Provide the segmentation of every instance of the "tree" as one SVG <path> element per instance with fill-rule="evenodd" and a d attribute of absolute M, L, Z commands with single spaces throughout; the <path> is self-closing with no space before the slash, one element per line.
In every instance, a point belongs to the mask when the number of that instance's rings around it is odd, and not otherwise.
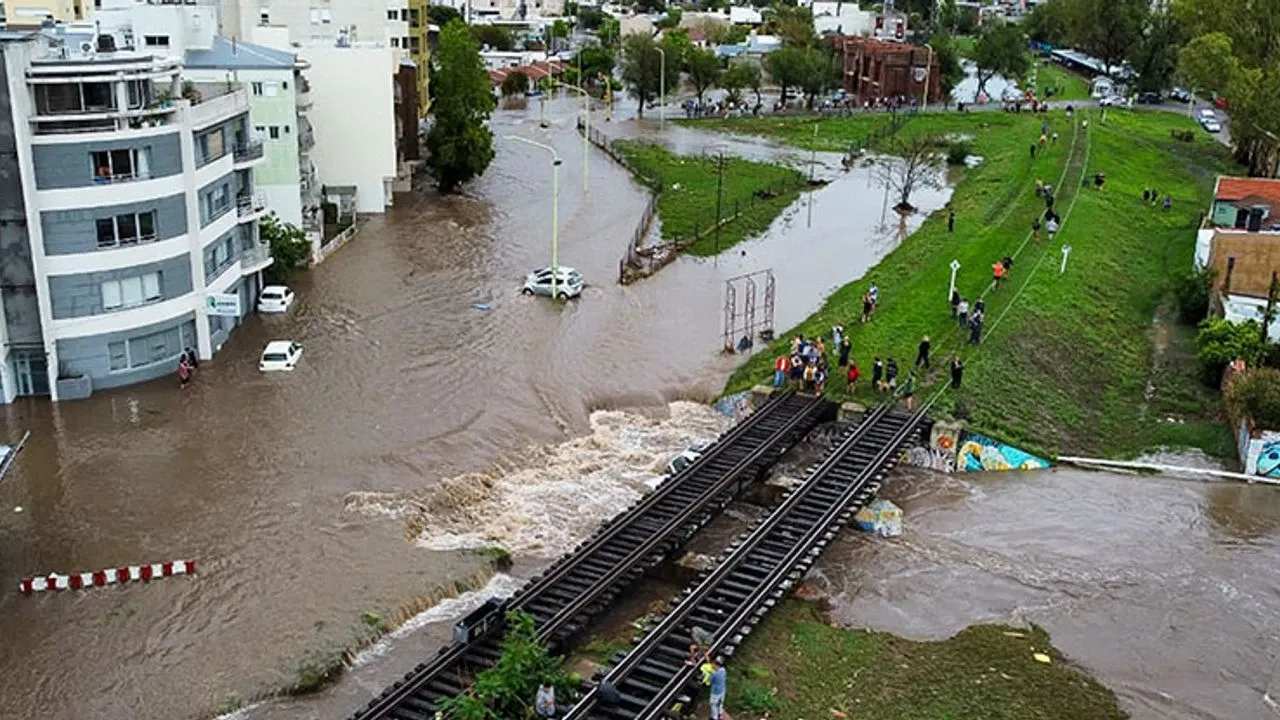
<path fill-rule="evenodd" d="M 784 47 L 765 56 L 765 65 L 772 79 L 780 87 L 781 99 L 784 105 L 788 98 L 788 89 L 802 85 L 805 78 L 806 65 L 805 50 L 797 47 Z"/>
<path fill-rule="evenodd" d="M 817 97 L 834 86 L 838 76 L 832 63 L 833 55 L 814 48 L 810 48 L 802 51 L 800 64 L 801 74 L 799 83 L 806 96 L 806 104 L 809 109 L 813 109 Z"/>
<path fill-rule="evenodd" d="M 939 90 L 943 98 L 944 106 L 949 104 L 953 89 L 966 78 L 966 73 L 962 65 L 959 51 L 949 34 L 937 33 L 930 42 L 939 66 Z"/>
<path fill-rule="evenodd" d="M 579 6 L 576 13 L 579 29 L 587 31 L 599 29 L 607 16 L 599 8 L 589 6 L 585 7 Z"/>
<path fill-rule="evenodd" d="M 1049 0 L 1038 3 L 1027 16 L 1023 23 L 1025 31 L 1031 40 L 1049 45 L 1058 46 L 1066 44 L 1071 27 L 1071 22 L 1074 17 L 1074 9 L 1067 4 L 1074 0 Z"/>
<path fill-rule="evenodd" d="M 508 73 L 501 84 L 501 92 L 504 98 L 516 95 L 522 95 L 529 90 L 530 85 L 528 76 L 524 73 L 517 70 Z"/>
<path fill-rule="evenodd" d="M 930 135 L 916 135 L 905 139 L 896 136 L 890 143 L 885 156 L 874 161 L 877 176 L 898 194 L 899 201 L 894 207 L 901 212 L 910 212 L 914 210 L 908 200 L 917 187 L 941 187 L 941 172 L 943 160 L 938 148 L 947 145 L 944 139 Z"/>
<path fill-rule="evenodd" d="M 1193 91 L 1204 96 L 1219 94 L 1225 91 L 1229 82 L 1240 71 L 1239 60 L 1235 57 L 1232 39 L 1227 34 L 1220 32 L 1211 32 L 1199 36 L 1187 43 L 1180 51 L 1178 57 L 1178 71 Z"/>
<path fill-rule="evenodd" d="M 756 107 L 759 108 L 762 104 L 761 92 L 762 80 L 762 75 L 760 67 L 750 61 L 739 61 L 732 64 L 721 78 L 721 86 L 731 92 L 735 89 L 740 90 L 750 89 L 754 92 L 756 100 Z"/>
<path fill-rule="evenodd" d="M 472 25 L 467 26 L 477 42 L 481 45 L 499 51 L 511 51 L 515 45 L 515 40 L 512 34 L 503 27 L 491 25 Z M 441 35 L 443 40 L 443 25 Z"/>
<path fill-rule="evenodd" d="M 608 76 L 612 75 L 616 62 L 616 57 L 613 50 L 599 46 L 592 45 L 581 48 L 579 52 L 584 81 L 592 82 L 601 75 Z M 576 70 L 577 64 L 569 66 Z"/>
<path fill-rule="evenodd" d="M 671 7 L 666 10 L 665 15 L 655 25 L 660 28 L 676 28 L 680 26 L 682 15 L 682 9 L 675 7 Z"/>
<path fill-rule="evenodd" d="M 602 45 L 609 48 L 617 48 L 620 44 L 620 22 L 615 18 L 606 16 L 602 20 L 598 30 L 597 35 Z"/>
<path fill-rule="evenodd" d="M 1129 60 L 1134 70 L 1138 74 L 1137 89 L 1146 92 L 1160 92 L 1169 87 L 1177 65 L 1178 53 L 1183 41 L 1181 25 L 1173 16 L 1165 13 L 1150 14 L 1141 39 L 1130 49 Z"/>
<path fill-rule="evenodd" d="M 986 83 L 996 74 L 1016 80 L 1025 76 L 1030 64 L 1021 28 L 1011 24 L 997 24 L 985 30 L 980 36 L 975 46 L 973 59 L 976 65 L 978 83 L 975 95 L 980 95 L 984 92 Z"/>
<path fill-rule="evenodd" d="M 662 57 L 658 51 L 658 46 L 649 35 L 641 33 L 630 33 L 622 40 L 622 77 L 624 85 L 639 104 L 638 114 L 642 117 L 645 105 L 658 96 L 661 87 Z M 668 51 L 666 66 L 666 86 L 674 90 L 679 79 L 680 60 Z"/>
<path fill-rule="evenodd" d="M 694 19 L 688 27 L 702 33 L 708 43 L 713 46 L 730 43 L 734 33 L 733 28 L 729 23 L 716 17 L 703 16 Z"/>
<path fill-rule="evenodd" d="M 699 106 L 701 106 L 705 92 L 720 81 L 723 70 L 720 60 L 712 50 L 705 50 L 693 48 L 688 53 L 685 59 L 685 69 L 690 84 L 694 89 Z"/>
<path fill-rule="evenodd" d="M 1208 385 L 1217 386 L 1221 381 L 1223 372 L 1227 365 L 1237 358 L 1243 358 L 1249 367 L 1259 365 L 1265 353 L 1265 348 L 1261 340 L 1261 326 L 1252 320 L 1241 323 L 1233 323 L 1223 318 L 1208 318 L 1201 323 L 1196 337 L 1197 359 L 1203 379 Z"/>
<path fill-rule="evenodd" d="M 1128 55 L 1131 48 L 1141 40 L 1143 30 L 1150 12 L 1150 0 L 1072 0 L 1069 39 L 1080 49 L 1102 61 L 1108 70 L 1119 65 Z"/>
<path fill-rule="evenodd" d="M 954 34 L 959 21 L 960 12 L 957 6 L 956 0 L 942 0 L 939 11 L 939 29 L 949 34 Z"/>
<path fill-rule="evenodd" d="M 457 9 L 446 5 L 437 5 L 433 4 L 428 7 L 428 18 L 429 22 L 442 28 L 451 21 L 456 19 L 461 20 L 461 15 Z"/>
<path fill-rule="evenodd" d="M 782 40 L 784 47 L 799 48 L 816 47 L 820 40 L 814 29 L 813 18 L 810 8 L 791 5 L 781 5 L 774 8 L 771 16 L 766 24 L 766 32 L 779 36 Z"/>
<path fill-rule="evenodd" d="M 272 280 L 282 282 L 299 267 L 305 265 L 310 256 L 311 245 L 302 229 L 292 224 L 283 222 L 272 212 L 259 222 L 259 238 L 268 245 L 274 261 L 267 271 Z"/>
<path fill-rule="evenodd" d="M 430 82 L 433 98 L 434 122 L 426 138 L 428 154 L 427 167 L 442 192 L 451 192 L 486 170 L 494 155 L 492 134 L 487 122 L 495 103 L 488 76 L 475 39 L 466 25 L 456 20 L 447 24 L 440 34 L 439 48 L 432 54 L 432 75 Z"/>

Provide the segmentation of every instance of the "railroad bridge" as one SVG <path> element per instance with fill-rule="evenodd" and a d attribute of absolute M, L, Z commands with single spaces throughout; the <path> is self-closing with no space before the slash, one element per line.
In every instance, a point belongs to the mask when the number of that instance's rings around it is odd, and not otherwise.
<path fill-rule="evenodd" d="M 783 392 L 769 397 L 750 415 L 724 434 L 703 456 L 654 490 L 529 582 L 509 599 L 490 601 L 455 625 L 453 641 L 370 702 L 352 720 L 432 720 L 438 701 L 465 691 L 475 675 L 498 661 L 507 611 L 522 611 L 533 615 L 540 638 L 558 652 L 567 649 L 580 631 L 644 573 L 668 559 L 781 456 L 821 422 L 835 418 L 836 407 L 822 398 Z M 564 717 L 633 720 L 664 717 L 689 704 L 695 668 L 685 664 L 695 627 L 711 634 L 710 652 L 730 656 L 763 617 L 803 575 L 844 525 L 874 497 L 906 448 L 927 425 L 928 402 L 912 414 L 897 412 L 888 404 L 871 409 L 838 436 L 822 460 L 810 468 L 802 484 L 785 495 L 722 554 L 717 565 L 684 589 L 671 608 L 631 650 L 616 655 L 606 677 L 619 692 L 621 704 L 599 708 L 595 689 L 588 690 Z"/>

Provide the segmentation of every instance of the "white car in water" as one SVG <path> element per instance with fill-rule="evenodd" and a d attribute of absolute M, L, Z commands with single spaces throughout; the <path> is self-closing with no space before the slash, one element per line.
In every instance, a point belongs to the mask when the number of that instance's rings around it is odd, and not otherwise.
<path fill-rule="evenodd" d="M 293 291 L 286 286 L 280 285 L 270 285 L 263 288 L 258 298 L 257 309 L 258 313 L 284 313 L 288 311 L 295 298 Z"/>
<path fill-rule="evenodd" d="M 1222 128 L 1221 124 L 1215 119 L 1206 119 L 1201 121 L 1202 126 L 1208 133 L 1217 133 L 1221 132 Z"/>
<path fill-rule="evenodd" d="M 584 281 L 580 272 L 574 268 L 563 266 L 558 266 L 554 275 L 555 279 L 554 292 L 556 298 L 564 299 L 580 296 L 584 286 Z M 553 293 L 552 272 L 551 268 L 547 267 L 535 270 L 527 276 L 522 292 L 527 295 L 538 295 L 550 297 Z"/>
<path fill-rule="evenodd" d="M 259 366 L 260 372 L 285 371 L 292 371 L 296 366 L 302 353 L 302 346 L 296 342 L 285 340 L 278 340 L 268 343 L 261 356 Z"/>
<path fill-rule="evenodd" d="M 713 441 L 696 442 L 680 453 L 667 463 L 664 475 L 645 482 L 650 489 L 655 489 L 696 461 L 713 445 Z"/>

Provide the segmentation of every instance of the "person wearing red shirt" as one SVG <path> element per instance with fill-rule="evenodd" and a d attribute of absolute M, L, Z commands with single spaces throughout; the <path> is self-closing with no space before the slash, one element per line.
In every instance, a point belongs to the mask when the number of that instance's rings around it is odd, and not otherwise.
<path fill-rule="evenodd" d="M 790 369 L 790 358 L 784 354 L 778 356 L 775 361 L 775 366 L 774 387 L 783 387 Z"/>
<path fill-rule="evenodd" d="M 858 379 L 860 373 L 856 362 L 851 358 L 849 361 L 849 367 L 847 377 L 847 392 L 851 393 L 854 392 L 856 380 Z"/>

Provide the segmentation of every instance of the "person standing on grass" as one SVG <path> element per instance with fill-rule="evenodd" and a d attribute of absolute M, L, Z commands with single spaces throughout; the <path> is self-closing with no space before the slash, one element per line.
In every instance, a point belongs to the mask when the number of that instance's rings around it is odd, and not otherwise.
<path fill-rule="evenodd" d="M 1059 225 L 1055 216 L 1050 218 L 1047 223 L 1046 228 L 1048 238 L 1051 242 L 1059 229 Z"/>
<path fill-rule="evenodd" d="M 994 287 L 998 289 L 1005 274 L 1006 270 L 1003 263 L 997 262 L 992 265 L 994 283 Z"/>
<path fill-rule="evenodd" d="M 838 365 L 841 367 L 847 366 L 850 360 L 851 342 L 848 337 L 842 337 L 839 348 Z"/>
<path fill-rule="evenodd" d="M 889 357 L 887 361 L 885 373 L 885 385 L 887 390 L 892 391 L 896 390 L 897 386 L 896 379 L 898 375 L 898 366 L 894 357 Z"/>
<path fill-rule="evenodd" d="M 868 291 L 870 297 L 872 309 L 872 315 L 875 311 L 877 309 L 879 297 L 879 291 L 878 286 L 873 280 Z"/>
<path fill-rule="evenodd" d="M 865 323 L 869 321 L 872 313 L 873 307 L 870 291 L 864 292 L 863 301 L 863 307 L 862 311 L 861 322 Z"/>
<path fill-rule="evenodd" d="M 882 387 L 882 381 L 884 369 L 881 359 L 877 356 L 875 356 L 873 362 L 873 370 L 872 383 L 873 391 L 880 391 Z"/>
<path fill-rule="evenodd" d="M 721 720 L 726 693 L 727 675 L 721 656 L 717 656 L 712 664 L 713 668 L 709 680 L 710 689 L 709 698 L 710 710 L 709 714 L 710 720 Z"/>
<path fill-rule="evenodd" d="M 950 302 L 953 321 L 957 316 L 958 308 L 961 298 L 958 291 L 953 289 Z"/>
<path fill-rule="evenodd" d="M 790 357 L 784 354 L 777 356 L 775 362 L 774 383 L 774 387 L 783 387 L 790 369 Z"/>
<path fill-rule="evenodd" d="M 846 392 L 850 394 L 854 394 L 856 387 L 856 382 L 860 374 L 856 361 L 851 361 L 848 367 Z"/>
<path fill-rule="evenodd" d="M 969 344 L 976 345 L 980 343 L 983 321 L 981 315 L 977 315 L 970 324 L 970 333 Z"/>
<path fill-rule="evenodd" d="M 949 210 L 948 217 L 948 233 L 953 233 L 955 224 L 955 213 L 953 209 Z"/>
<path fill-rule="evenodd" d="M 957 314 L 958 324 L 961 329 L 966 328 L 968 323 L 969 305 L 968 301 L 962 297 L 957 307 Z"/>
<path fill-rule="evenodd" d="M 790 357 L 790 363 L 789 376 L 792 386 L 798 386 L 802 380 L 803 366 L 803 358 L 798 352 Z"/>
<path fill-rule="evenodd" d="M 1032 226 L 1033 240 L 1038 240 L 1038 236 L 1041 226 L 1038 215 L 1033 221 Z"/>
<path fill-rule="evenodd" d="M 974 306 L 974 315 L 979 316 L 985 313 L 985 300 L 983 297 L 979 297 L 976 302 Z"/>
<path fill-rule="evenodd" d="M 914 374 L 909 374 L 905 381 L 904 381 L 902 393 L 907 406 L 908 411 L 913 411 L 915 402 L 914 393 Z"/>
<path fill-rule="evenodd" d="M 926 369 L 930 369 L 930 349 L 931 345 L 929 337 L 925 334 L 919 344 L 917 357 L 915 363 L 915 367 L 920 367 L 922 364 Z"/>
<path fill-rule="evenodd" d="M 1030 144 L 1030 156 L 1033 161 L 1036 156 L 1036 152 L 1037 148 L 1035 143 Z"/>
<path fill-rule="evenodd" d="M 951 367 L 951 387 L 954 391 L 960 389 L 964 369 L 964 365 L 958 356 L 952 358 Z"/>
<path fill-rule="evenodd" d="M 835 325 L 832 329 L 832 335 L 833 343 L 832 347 L 837 348 L 841 345 L 844 334 L 844 329 L 842 325 Z"/>
<path fill-rule="evenodd" d="M 1172 201 L 1170 195 L 1165 195 L 1163 202 L 1163 209 L 1166 211 L 1170 210 Z"/>
<path fill-rule="evenodd" d="M 817 377 L 817 370 L 816 363 L 810 360 L 806 362 L 803 372 L 803 389 L 805 393 L 814 393 L 816 389 Z"/>

